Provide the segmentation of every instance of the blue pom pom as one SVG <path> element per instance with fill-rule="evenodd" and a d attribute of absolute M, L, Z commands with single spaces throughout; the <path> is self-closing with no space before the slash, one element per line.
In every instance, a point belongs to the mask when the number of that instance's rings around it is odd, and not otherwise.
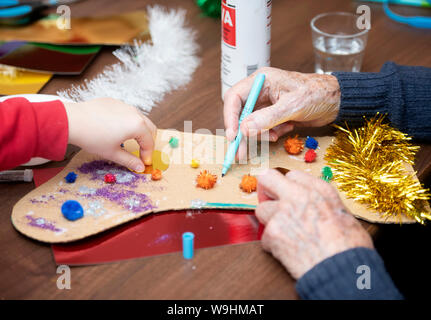
<path fill-rule="evenodd" d="M 318 146 L 318 141 L 315 139 L 311 137 L 307 137 L 306 141 L 305 146 L 310 149 L 316 149 Z"/>
<path fill-rule="evenodd" d="M 69 183 L 74 183 L 76 181 L 77 175 L 75 172 L 69 172 L 65 178 L 66 182 Z"/>
<path fill-rule="evenodd" d="M 83 207 L 81 205 L 78 201 L 72 200 L 68 200 L 63 203 L 63 204 L 61 208 L 61 211 L 63 215 L 66 219 L 70 221 L 74 221 L 83 217 L 84 213 Z"/>

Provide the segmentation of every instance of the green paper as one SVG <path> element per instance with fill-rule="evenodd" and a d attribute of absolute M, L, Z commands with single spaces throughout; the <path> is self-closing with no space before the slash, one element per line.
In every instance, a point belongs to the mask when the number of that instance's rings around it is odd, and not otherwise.
<path fill-rule="evenodd" d="M 65 53 L 80 55 L 84 55 L 97 53 L 101 48 L 101 46 L 87 46 L 65 45 L 56 45 L 44 43 L 40 43 L 30 42 L 28 43 L 31 44 L 35 46 L 49 50 Z"/>
<path fill-rule="evenodd" d="M 221 0 L 196 0 L 197 5 L 200 7 L 204 14 L 210 17 L 219 18 L 221 15 Z"/>

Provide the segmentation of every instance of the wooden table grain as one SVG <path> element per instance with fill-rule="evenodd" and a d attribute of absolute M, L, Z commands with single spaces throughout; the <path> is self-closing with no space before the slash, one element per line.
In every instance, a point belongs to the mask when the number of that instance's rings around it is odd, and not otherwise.
<path fill-rule="evenodd" d="M 193 261 L 186 261 L 178 253 L 93 266 L 72 267 L 72 285 L 71 290 L 58 290 L 56 284 L 58 277 L 50 246 L 28 239 L 15 231 L 10 221 L 10 215 L 14 204 L 23 196 L 34 188 L 33 184 L 24 183 L 0 184 L 0 299 L 210 299 L 296 299 L 295 282 L 277 261 L 262 250 L 259 242 L 203 249 L 198 250 Z M 145 8 L 148 4 L 160 4 L 170 8 L 186 8 L 189 25 L 197 31 L 201 62 L 190 83 L 183 88 L 169 94 L 149 115 L 157 127 L 183 130 L 183 120 L 193 120 L 194 129 L 207 128 L 215 132 L 215 128 L 223 128 L 220 77 L 220 20 L 204 17 L 192 0 L 139 1 L 129 0 L 87 0 L 71 5 L 72 16 L 99 15 L 110 14 Z M 311 1 L 273 0 L 272 66 L 303 72 L 313 72 L 314 60 L 309 23 L 312 17 L 322 12 L 339 11 L 355 11 L 360 2 L 341 0 Z M 378 71 L 384 62 L 390 60 L 400 64 L 431 66 L 431 32 L 424 30 L 415 29 L 395 23 L 384 16 L 380 5 L 367 3 L 372 9 L 372 26 L 363 64 L 362 71 Z M 54 95 L 58 90 L 69 88 L 97 75 L 105 66 L 117 62 L 111 53 L 114 48 L 106 46 L 81 76 L 55 76 L 41 92 Z M 423 148 L 418 155 L 415 167 L 422 180 L 430 174 L 431 145 L 421 144 Z M 430 15 L 427 9 L 397 7 L 398 13 Z M 63 163 L 52 163 L 48 166 L 63 166 L 78 149 L 70 146 L 66 159 Z M 366 223 L 362 224 L 374 235 L 378 232 L 378 226 Z"/>

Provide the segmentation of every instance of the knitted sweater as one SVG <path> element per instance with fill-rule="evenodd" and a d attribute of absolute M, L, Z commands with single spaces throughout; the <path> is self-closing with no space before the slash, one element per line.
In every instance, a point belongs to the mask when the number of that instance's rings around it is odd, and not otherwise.
<path fill-rule="evenodd" d="M 338 80 L 341 91 L 341 101 L 339 114 L 336 121 L 346 121 L 350 124 L 357 124 L 361 122 L 364 115 L 368 117 L 378 113 L 387 114 L 392 125 L 419 140 L 431 141 L 431 68 L 407 66 L 401 66 L 391 62 L 384 64 L 380 72 L 372 73 L 334 72 L 333 74 Z"/>
<path fill-rule="evenodd" d="M 336 121 L 341 122 L 347 121 L 350 125 L 361 124 L 364 115 L 368 117 L 372 116 L 379 112 L 387 115 L 392 125 L 419 140 L 431 141 L 431 68 L 402 66 L 389 62 L 382 67 L 381 72 L 373 73 L 333 72 L 333 74 L 338 80 L 341 91 L 340 111 Z M 393 283 L 385 268 L 383 261 L 375 250 L 364 248 L 356 248 L 342 252 L 327 259 L 315 266 L 297 281 L 296 288 L 300 296 L 304 299 L 399 299 L 403 298 Z"/>
<path fill-rule="evenodd" d="M 296 290 L 302 299 L 340 299 L 345 300 L 368 299 L 401 299 L 403 298 L 395 286 L 386 270 L 382 259 L 376 251 L 368 248 L 359 247 L 342 252 L 324 260 L 315 266 L 301 277 L 296 284 Z"/>

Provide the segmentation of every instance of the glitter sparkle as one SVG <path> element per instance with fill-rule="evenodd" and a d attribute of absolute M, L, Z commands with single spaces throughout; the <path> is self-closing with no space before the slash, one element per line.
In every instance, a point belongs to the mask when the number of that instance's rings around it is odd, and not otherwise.
<path fill-rule="evenodd" d="M 82 173 L 91 175 L 91 180 L 97 180 L 104 181 L 105 175 L 108 174 L 112 174 L 116 176 L 116 183 L 124 185 L 131 187 L 136 187 L 139 181 L 143 182 L 147 182 L 147 177 L 144 175 L 135 173 L 130 171 L 126 168 L 113 163 L 108 162 L 103 160 L 96 160 L 89 162 L 85 163 L 78 168 L 78 171 Z"/>
<path fill-rule="evenodd" d="M 54 223 L 48 221 L 43 218 L 37 218 L 30 215 L 26 215 L 26 218 L 29 220 L 28 225 L 35 227 L 37 227 L 43 229 L 50 230 L 54 232 L 59 232 L 64 231 L 61 229 L 56 227 Z"/>

